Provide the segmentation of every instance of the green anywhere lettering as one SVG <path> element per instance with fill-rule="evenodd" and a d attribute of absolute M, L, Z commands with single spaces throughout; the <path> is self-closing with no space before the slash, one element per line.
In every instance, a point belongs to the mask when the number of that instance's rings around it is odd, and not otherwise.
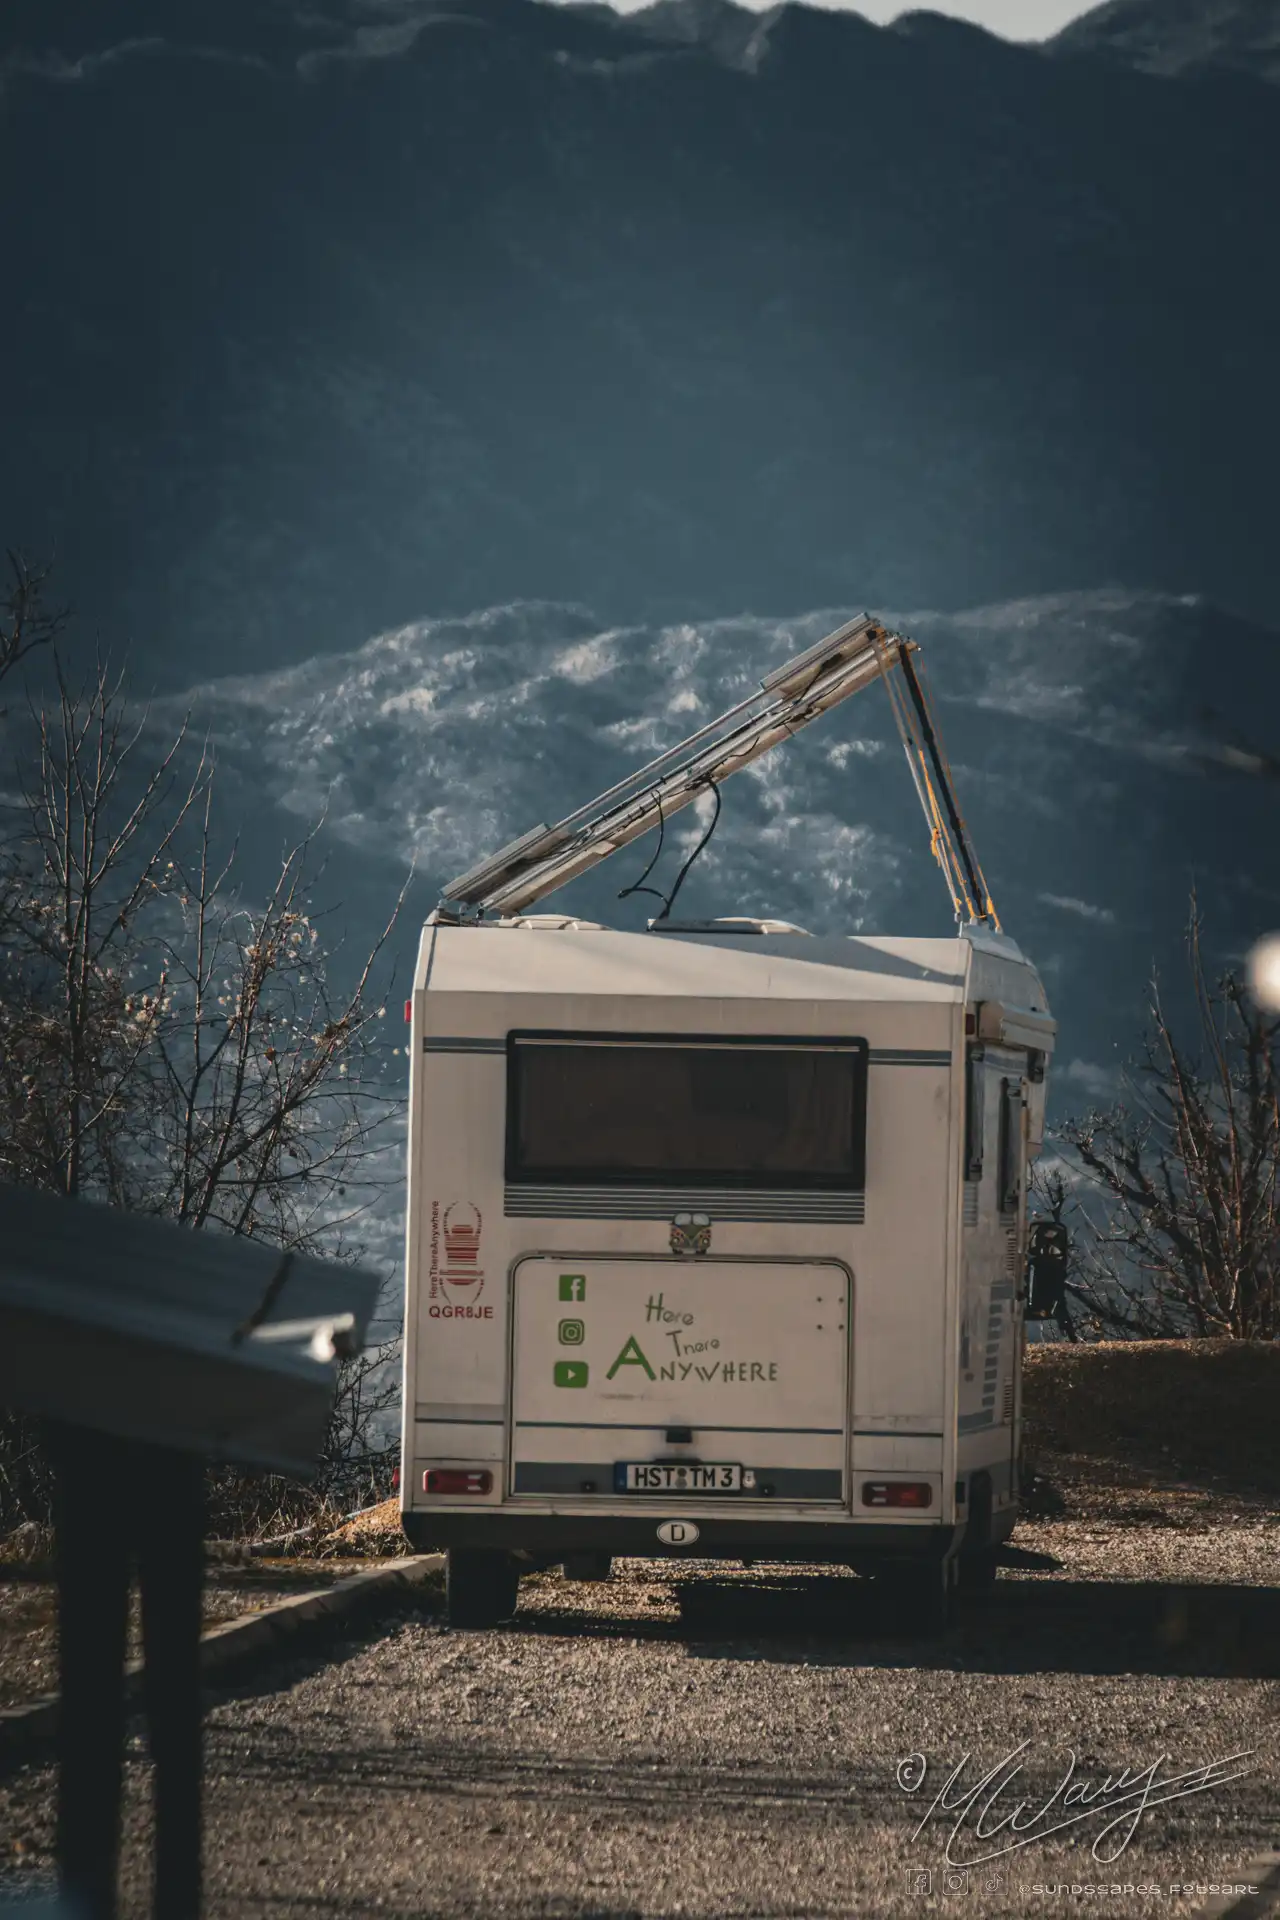
<path fill-rule="evenodd" d="M 606 1378 L 612 1380 L 622 1366 L 641 1366 L 651 1381 L 658 1378 L 634 1336 L 629 1336 L 622 1349 L 607 1373 Z"/>
<path fill-rule="evenodd" d="M 708 1366 L 682 1360 L 678 1362 L 660 1363 L 659 1378 L 667 1381 L 686 1380 L 694 1371 L 701 1380 L 710 1382 L 718 1375 L 727 1384 L 776 1383 L 778 1379 L 778 1362 L 714 1362 Z M 646 1364 L 641 1356 L 640 1360 L 630 1359 L 626 1364 Z M 621 1355 L 614 1368 L 623 1363 Z"/>

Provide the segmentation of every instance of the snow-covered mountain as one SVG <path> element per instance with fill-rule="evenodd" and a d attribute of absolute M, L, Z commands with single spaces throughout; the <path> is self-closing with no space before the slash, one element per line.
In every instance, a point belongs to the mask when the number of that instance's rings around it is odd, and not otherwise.
<path fill-rule="evenodd" d="M 1280 83 L 1280 11 L 1273 0 L 1106 0 L 1061 31 L 1048 45 L 1051 52 L 1088 57 L 1105 56 L 1152 73 L 1167 75 L 1240 75 Z"/>
<path fill-rule="evenodd" d="M 964 809 L 1004 923 L 1041 966 L 1063 1031 L 1058 1111 L 1106 1097 L 1142 1029 L 1146 983 L 1154 965 L 1177 1000 L 1189 887 L 1197 885 L 1214 954 L 1230 960 L 1280 917 L 1280 867 L 1272 821 L 1280 793 L 1214 762 L 1217 750 L 1240 743 L 1267 750 L 1280 704 L 1280 637 L 1193 599 L 1104 591 L 1003 604 L 957 615 L 899 610 L 892 621 L 921 642 Z M 327 836 L 337 849 L 329 883 L 359 935 L 385 910 L 395 875 L 414 858 L 424 878 L 401 942 L 407 966 L 423 909 L 452 874 L 529 826 L 562 815 L 747 693 L 765 672 L 833 626 L 847 611 L 610 628 L 579 607 L 518 602 L 455 619 L 424 620 L 378 636 L 351 653 L 195 686 L 181 702 L 211 734 L 223 770 L 223 818 L 252 817 L 259 847 L 327 809 Z M 754 913 L 783 917 L 818 931 L 946 932 L 950 913 L 882 691 L 874 687 L 726 786 L 721 825 L 681 892 L 681 914 Z M 620 925 L 641 925 L 654 903 L 615 898 L 649 858 L 649 839 L 550 902 Z M 674 823 L 658 877 L 670 880 L 701 825 L 688 813 Z"/>

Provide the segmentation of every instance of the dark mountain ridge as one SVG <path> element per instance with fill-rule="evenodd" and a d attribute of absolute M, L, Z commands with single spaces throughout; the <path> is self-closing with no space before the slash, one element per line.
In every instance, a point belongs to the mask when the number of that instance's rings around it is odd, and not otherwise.
<path fill-rule="evenodd" d="M 1272 474 L 1280 423 L 1280 263 L 1271 244 L 1280 138 L 1274 91 L 1237 76 L 1160 80 L 1065 39 L 1063 58 L 924 13 L 878 29 L 855 15 L 785 5 L 757 15 L 710 0 L 661 0 L 638 16 L 519 0 L 292 6 L 17 1 L 0 27 L 0 193 L 13 289 L 0 317 L 8 387 L 0 536 L 60 556 L 66 589 L 111 642 L 130 637 L 148 672 L 166 680 L 325 653 L 407 620 L 523 598 L 583 600 L 613 620 L 849 604 L 965 605 L 1116 581 L 1203 593 L 1265 620 L 1280 617 Z"/>
<path fill-rule="evenodd" d="M 1280 11 L 1273 0 L 1106 0 L 1058 34 L 1048 45 L 1052 53 L 1109 57 L 1142 70 L 1163 75 L 1219 73 L 1243 74 L 1280 83 Z"/>
<path fill-rule="evenodd" d="M 0 44 L 11 68 L 58 69 L 160 47 L 287 71 L 306 60 L 395 58 L 430 24 L 439 25 L 453 15 L 510 27 L 521 18 L 521 6 L 437 0 L 341 0 L 322 14 L 287 0 L 188 0 L 178 9 L 162 0 L 58 0 L 11 0 L 0 28 Z M 1280 58 L 1280 16 L 1271 0 L 1103 0 L 1048 40 L 1017 45 L 1048 56 L 1105 54 L 1148 72 L 1172 74 L 1218 68 L 1275 79 Z M 760 50 L 775 37 L 781 16 L 818 13 L 817 27 L 846 51 L 861 33 L 941 40 L 955 48 L 964 39 L 990 46 L 996 38 L 980 27 L 930 8 L 909 9 L 883 27 L 872 26 L 857 10 L 780 5 L 753 9 L 729 0 L 661 0 L 622 14 L 601 0 L 567 0 L 557 11 L 594 29 L 598 38 L 581 40 L 581 48 L 609 46 L 621 55 L 636 36 L 735 57 L 752 40 Z M 572 40 L 572 23 L 558 37 Z"/>

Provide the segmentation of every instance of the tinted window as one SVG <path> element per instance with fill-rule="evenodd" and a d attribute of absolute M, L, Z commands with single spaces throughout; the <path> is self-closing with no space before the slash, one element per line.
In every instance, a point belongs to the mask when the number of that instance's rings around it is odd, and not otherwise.
<path fill-rule="evenodd" d="M 863 1185 L 866 1049 L 861 1041 L 803 1045 L 747 1040 L 698 1045 L 676 1041 L 575 1041 L 560 1037 L 513 1036 L 509 1053 L 507 1179 L 572 1184 L 709 1185 L 847 1189 Z"/>

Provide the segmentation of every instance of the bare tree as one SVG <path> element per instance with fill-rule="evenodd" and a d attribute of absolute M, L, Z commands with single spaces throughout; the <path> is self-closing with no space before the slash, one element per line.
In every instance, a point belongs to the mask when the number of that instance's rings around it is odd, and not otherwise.
<path fill-rule="evenodd" d="M 349 968 L 323 935 L 311 834 L 287 850 L 266 897 L 251 904 L 235 892 L 236 845 L 219 852 L 214 831 L 214 772 L 209 753 L 188 748 L 186 724 L 157 746 L 146 714 L 131 720 L 124 685 L 103 665 L 74 687 L 58 662 L 52 707 L 33 710 L 30 760 L 0 852 L 0 1178 L 168 1217 L 194 1228 L 252 1236 L 282 1247 L 355 1257 L 352 1230 L 389 1181 L 384 1142 L 401 1103 L 386 1082 L 385 1002 L 376 985 L 404 892 L 371 950 Z M 330 1478 L 389 1469 L 390 1445 L 376 1418 L 387 1409 L 388 1349 L 355 1364 L 340 1393 L 325 1462 Z M 28 1505 L 10 1465 L 33 1458 L 26 1430 L 0 1436 L 0 1505 Z"/>
<path fill-rule="evenodd" d="M 65 610 L 51 610 L 46 603 L 45 590 L 49 576 L 49 567 L 34 567 L 18 552 L 11 549 L 7 554 L 11 579 L 0 602 L 0 682 L 34 650 L 54 643 L 66 620 Z"/>
<path fill-rule="evenodd" d="M 122 1203 L 127 1151 L 139 1102 L 146 1108 L 150 1060 L 161 996 L 130 994 L 128 978 L 150 963 L 154 946 L 151 924 L 172 889 L 173 861 L 166 858 L 208 774 L 204 762 L 173 805 L 173 773 L 184 729 L 125 797 L 142 726 L 127 731 L 119 681 L 112 682 L 103 666 L 79 692 L 71 688 L 58 665 L 56 710 L 35 712 L 35 765 L 29 775 L 20 770 L 17 816 L 0 851 L 0 1177 L 77 1196 L 85 1192 Z"/>
<path fill-rule="evenodd" d="M 1095 1336 L 1136 1338 L 1205 1337 L 1276 1339 L 1280 1327 L 1280 1020 L 1254 1005 L 1237 973 L 1211 983 L 1204 960 L 1200 917 L 1193 901 L 1187 944 L 1199 1042 L 1190 1050 L 1176 1037 L 1157 990 L 1153 990 L 1150 1031 L 1140 1063 L 1128 1078 L 1131 1103 L 1062 1128 L 1083 1177 L 1077 1192 L 1076 1270 L 1069 1291 Z"/>

